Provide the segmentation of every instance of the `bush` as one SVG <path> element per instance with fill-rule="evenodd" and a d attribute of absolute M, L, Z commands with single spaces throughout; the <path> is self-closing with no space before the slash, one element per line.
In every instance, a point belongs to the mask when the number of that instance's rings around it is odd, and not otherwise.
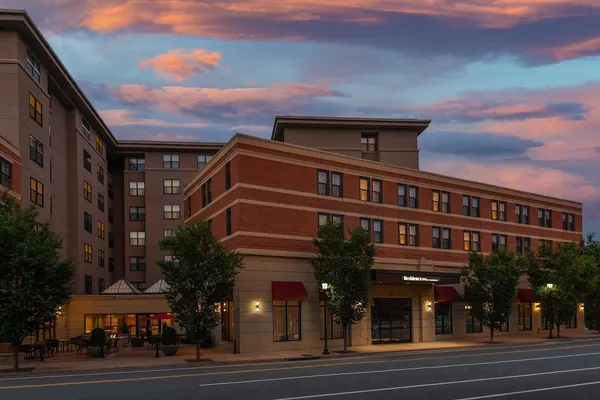
<path fill-rule="evenodd" d="M 106 345 L 106 334 L 103 328 L 94 328 L 91 333 L 91 346 L 96 347 L 100 347 Z"/>
<path fill-rule="evenodd" d="M 167 326 L 163 326 L 161 341 L 162 345 L 176 345 L 177 343 L 177 333 L 175 329 L 175 328 Z"/>

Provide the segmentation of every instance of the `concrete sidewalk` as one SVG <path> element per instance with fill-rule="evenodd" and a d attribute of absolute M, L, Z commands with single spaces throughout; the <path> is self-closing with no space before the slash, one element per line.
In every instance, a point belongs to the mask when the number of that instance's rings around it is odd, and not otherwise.
<path fill-rule="evenodd" d="M 76 372 L 111 372 L 129 370 L 137 370 L 185 367 L 192 366 L 218 364 L 239 364 L 269 362 L 278 362 L 316 358 L 335 358 L 403 352 L 480 347 L 494 347 L 483 336 L 467 341 L 446 341 L 382 345 L 360 346 L 350 348 L 351 353 L 341 353 L 342 348 L 330 348 L 331 354 L 327 356 L 322 356 L 322 349 L 301 350 L 236 354 L 229 353 L 217 348 L 207 349 L 201 349 L 201 363 L 195 362 L 195 347 L 191 345 L 183 345 L 177 355 L 173 357 L 167 357 L 161 354 L 160 358 L 154 358 L 155 352 L 146 348 L 139 348 L 133 349 L 129 347 L 122 348 L 120 353 L 114 354 L 107 354 L 104 359 L 94 359 L 84 355 L 78 355 L 71 353 L 58 355 L 43 362 L 35 361 L 27 361 L 19 364 L 28 374 L 46 374 Z M 498 344 L 518 345 L 542 343 L 551 341 L 543 334 L 535 335 L 501 335 L 496 338 Z M 579 339 L 600 339 L 600 335 L 590 333 L 552 340 L 561 341 Z M 11 357 L 3 357 L 4 361 L 0 365 L 0 375 L 11 375 Z"/>

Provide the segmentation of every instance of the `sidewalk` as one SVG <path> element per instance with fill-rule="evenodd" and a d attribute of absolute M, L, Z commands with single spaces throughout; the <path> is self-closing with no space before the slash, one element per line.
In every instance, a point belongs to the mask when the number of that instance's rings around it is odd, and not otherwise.
<path fill-rule="evenodd" d="M 176 357 L 166 357 L 161 353 L 160 358 L 154 358 L 155 352 L 144 347 L 133 349 L 129 347 L 122 348 L 120 353 L 114 354 L 107 354 L 104 359 L 94 359 L 85 355 L 77 355 L 73 353 L 60 354 L 43 362 L 35 361 L 27 361 L 19 364 L 29 374 L 46 374 L 76 372 L 80 373 L 89 372 L 111 372 L 129 370 L 138 370 L 186 367 L 219 364 L 239 364 L 269 362 L 278 362 L 306 359 L 327 358 L 337 358 L 403 352 L 494 346 L 486 342 L 487 338 L 480 337 L 467 341 L 446 341 L 381 345 L 359 346 L 350 348 L 351 353 L 340 354 L 341 348 L 331 348 L 330 356 L 322 356 L 322 348 L 318 349 L 234 354 L 215 348 L 201 350 L 201 363 L 195 363 L 195 348 L 192 344 L 182 346 Z M 600 339 L 598 334 L 587 333 L 585 334 L 573 335 L 568 338 L 550 340 L 544 335 L 501 335 L 496 338 L 498 343 L 513 345 L 542 343 L 547 342 L 560 342 L 577 339 Z M 12 358 L 3 356 L 0 362 L 0 375 L 11 375 Z"/>

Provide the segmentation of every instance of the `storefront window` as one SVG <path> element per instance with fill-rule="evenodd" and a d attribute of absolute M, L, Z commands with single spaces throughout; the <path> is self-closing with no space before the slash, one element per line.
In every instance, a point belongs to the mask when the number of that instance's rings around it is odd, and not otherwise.
<path fill-rule="evenodd" d="M 273 339 L 275 342 L 288 341 L 301 341 L 301 302 L 297 301 L 273 301 Z"/>
<path fill-rule="evenodd" d="M 518 311 L 518 331 L 532 331 L 532 303 L 528 302 L 524 303 L 517 303 Z"/>
<path fill-rule="evenodd" d="M 334 317 L 327 309 L 327 339 L 341 339 L 344 337 L 343 326 L 340 324 L 335 322 Z M 320 336 L 321 340 L 325 339 L 325 327 L 324 323 L 325 311 L 325 305 L 323 301 L 320 304 Z"/>
<path fill-rule="evenodd" d="M 548 315 L 548 311 L 546 307 L 542 303 L 541 308 L 541 330 L 549 330 L 551 327 L 550 319 Z"/>
<path fill-rule="evenodd" d="M 435 334 L 452 334 L 452 303 L 435 303 Z"/>
<path fill-rule="evenodd" d="M 482 331 L 482 325 L 481 321 L 474 316 L 471 309 L 467 309 L 466 312 L 466 333 L 481 333 Z"/>
<path fill-rule="evenodd" d="M 234 313 L 232 301 L 221 302 L 221 340 L 229 342 L 233 342 L 233 338 L 234 334 L 233 329 L 234 325 L 233 320 Z"/>
<path fill-rule="evenodd" d="M 576 329 L 577 327 L 577 312 L 575 312 L 575 313 L 571 315 L 571 317 L 566 319 L 565 323 L 565 327 L 568 329 Z"/>
<path fill-rule="evenodd" d="M 84 316 L 84 332 L 89 335 L 93 329 L 98 327 L 102 328 L 110 335 L 122 335 L 123 321 L 128 325 L 130 336 L 144 337 L 148 336 L 148 332 L 152 335 L 159 335 L 161 331 L 162 325 L 166 324 L 171 327 L 173 323 L 171 319 L 159 320 L 149 320 L 148 318 L 156 314 L 89 314 Z"/>

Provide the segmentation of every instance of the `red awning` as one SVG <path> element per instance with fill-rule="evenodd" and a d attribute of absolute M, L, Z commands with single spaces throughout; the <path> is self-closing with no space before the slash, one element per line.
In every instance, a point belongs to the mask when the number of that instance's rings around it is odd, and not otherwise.
<path fill-rule="evenodd" d="M 434 290 L 435 292 L 435 301 L 441 303 L 452 302 L 456 302 L 463 301 L 462 297 L 458 293 L 454 287 L 448 286 L 435 286 Z"/>
<path fill-rule="evenodd" d="M 272 301 L 309 301 L 309 296 L 302 282 L 289 282 L 274 281 L 272 284 Z"/>
<path fill-rule="evenodd" d="M 515 300 L 518 302 L 522 302 L 526 303 L 535 301 L 534 300 L 534 293 L 533 289 L 518 289 L 517 295 Z"/>

